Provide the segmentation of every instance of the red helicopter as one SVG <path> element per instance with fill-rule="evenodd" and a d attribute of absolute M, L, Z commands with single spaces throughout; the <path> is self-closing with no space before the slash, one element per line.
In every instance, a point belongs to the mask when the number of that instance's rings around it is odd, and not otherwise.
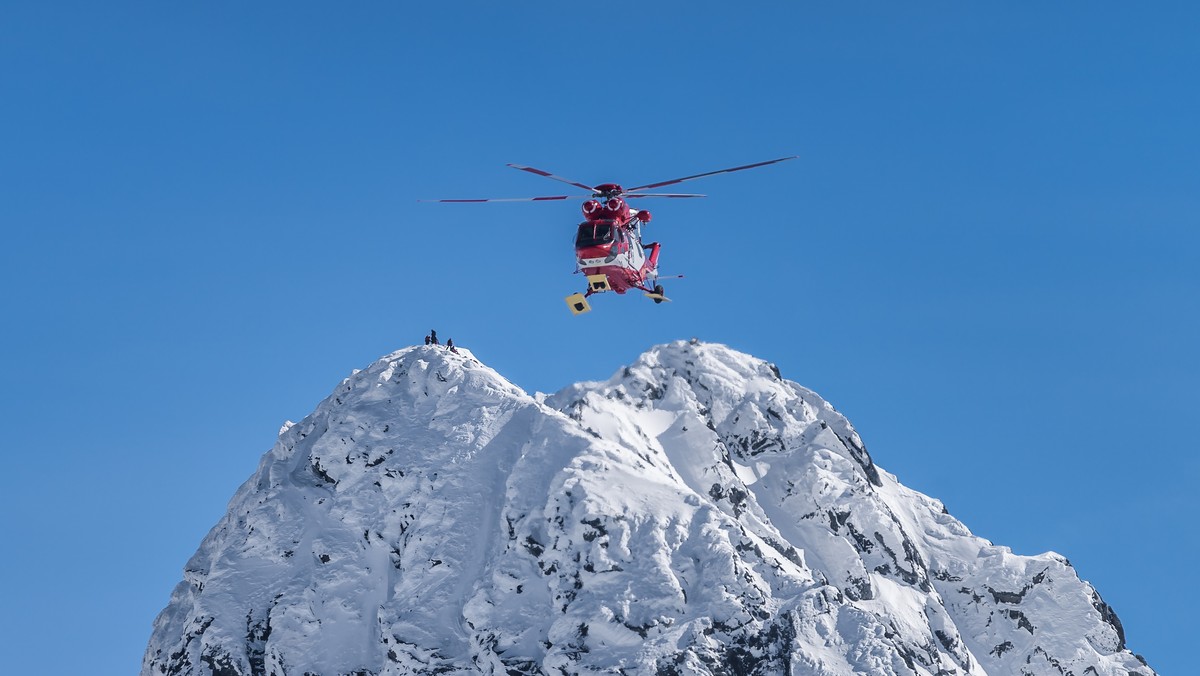
<path fill-rule="evenodd" d="M 589 195 L 572 196 L 568 195 L 501 199 L 445 199 L 431 201 L 451 203 L 511 202 L 522 201 L 549 201 L 584 198 L 582 209 L 585 220 L 579 224 L 575 241 L 577 271 L 586 275 L 588 286 L 584 293 L 575 293 L 565 299 L 572 313 L 577 315 L 591 311 L 586 297 L 611 290 L 620 295 L 631 289 L 638 289 L 657 304 L 668 300 L 659 281 L 658 266 L 661 245 L 657 241 L 642 245 L 642 226 L 650 222 L 652 214 L 644 210 L 632 210 L 623 198 L 688 198 L 705 197 L 700 194 L 651 193 L 639 192 L 713 175 L 760 167 L 797 158 L 792 156 L 628 188 L 612 183 L 590 186 L 531 167 L 513 164 L 507 166 L 562 182 L 589 191 Z"/>

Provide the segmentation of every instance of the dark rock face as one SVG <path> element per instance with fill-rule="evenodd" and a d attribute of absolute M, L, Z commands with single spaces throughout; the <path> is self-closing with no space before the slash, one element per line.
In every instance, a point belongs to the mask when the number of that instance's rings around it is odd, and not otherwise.
<path fill-rule="evenodd" d="M 1113 609 L 1058 555 L 1018 556 L 975 537 L 935 500 L 910 490 L 876 466 L 850 423 L 816 394 L 782 378 L 775 366 L 721 346 L 694 342 L 656 347 L 606 382 L 575 385 L 543 400 L 530 397 L 469 356 L 431 347 L 402 350 L 351 376 L 303 422 L 288 426 L 190 562 L 169 606 L 157 619 L 142 674 L 165 676 L 619 673 L 690 674 L 1153 674 L 1126 646 Z"/>

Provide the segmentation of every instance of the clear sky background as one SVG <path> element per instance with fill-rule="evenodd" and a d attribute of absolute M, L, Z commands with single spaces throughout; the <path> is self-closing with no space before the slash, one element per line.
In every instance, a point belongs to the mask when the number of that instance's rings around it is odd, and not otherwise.
<path fill-rule="evenodd" d="M 135 674 L 152 627 L 188 559 L 287 419 L 300 420 L 349 373 L 437 328 L 525 389 L 551 392 L 577 380 L 605 378 L 653 344 L 694 336 L 756 354 L 831 401 L 857 425 L 877 464 L 941 501 L 975 533 L 1022 554 L 1063 553 L 1119 613 L 1131 648 L 1167 675 L 1194 669 L 1200 346 L 1200 8 L 1187 2 L 927 3 L 377 3 L 11 3 L 0 9 L 0 243 L 3 459 L 0 645 L 6 674 Z M 643 201 L 655 216 L 647 235 L 664 243 L 662 266 L 673 303 L 656 306 L 641 297 L 599 296 L 590 315 L 571 317 L 562 297 L 582 289 L 570 248 L 579 203 L 455 205 L 417 203 L 417 198 L 533 196 L 571 188 L 504 167 L 527 163 L 587 183 L 645 183 L 794 154 L 792 162 L 685 184 L 708 199 Z"/>

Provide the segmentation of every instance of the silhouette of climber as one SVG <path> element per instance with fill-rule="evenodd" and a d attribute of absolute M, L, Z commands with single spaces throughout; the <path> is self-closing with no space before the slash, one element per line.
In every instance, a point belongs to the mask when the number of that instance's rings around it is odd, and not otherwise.
<path fill-rule="evenodd" d="M 430 340 L 430 344 L 435 345 L 440 345 L 437 337 L 436 330 L 431 329 Z"/>
<path fill-rule="evenodd" d="M 453 343 L 452 338 L 448 338 L 446 342 L 447 347 L 452 353 L 459 354 Z"/>
<path fill-rule="evenodd" d="M 427 334 L 424 338 L 424 343 L 426 346 L 430 345 L 430 338 Z"/>

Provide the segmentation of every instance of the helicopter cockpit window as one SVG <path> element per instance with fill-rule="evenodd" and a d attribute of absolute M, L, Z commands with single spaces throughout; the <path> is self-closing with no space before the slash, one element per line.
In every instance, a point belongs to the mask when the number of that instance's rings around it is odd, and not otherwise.
<path fill-rule="evenodd" d="M 613 242 L 614 236 L 612 224 L 586 222 L 580 224 L 576 240 L 576 247 L 590 247 L 604 245 Z"/>

